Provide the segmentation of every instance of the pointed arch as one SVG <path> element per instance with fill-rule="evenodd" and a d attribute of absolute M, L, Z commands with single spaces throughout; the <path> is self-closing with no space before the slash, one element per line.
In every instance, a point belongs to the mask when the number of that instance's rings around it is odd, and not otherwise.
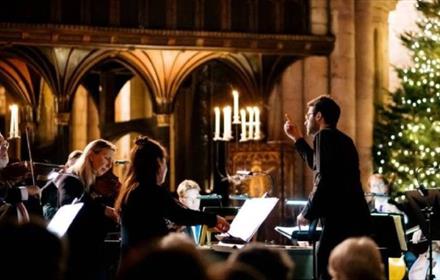
<path fill-rule="evenodd" d="M 31 105 L 37 105 L 34 97 L 34 88 L 32 82 L 31 75 L 25 63 L 17 59 L 11 59 L 0 60 L 0 71 L 1 75 L 9 86 L 23 99 L 26 104 Z"/>

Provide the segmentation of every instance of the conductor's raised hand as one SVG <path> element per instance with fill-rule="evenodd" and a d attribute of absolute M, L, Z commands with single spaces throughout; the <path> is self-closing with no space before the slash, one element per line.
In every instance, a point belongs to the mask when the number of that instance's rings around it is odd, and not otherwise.
<path fill-rule="evenodd" d="M 295 142 L 299 139 L 303 137 L 303 135 L 301 131 L 297 125 L 292 122 L 290 116 L 289 118 L 288 114 L 285 114 L 285 118 L 284 131 L 287 136 Z"/>
<path fill-rule="evenodd" d="M 227 232 L 229 230 L 230 226 L 226 219 L 222 217 L 217 215 L 217 222 L 214 228 L 220 232 Z"/>

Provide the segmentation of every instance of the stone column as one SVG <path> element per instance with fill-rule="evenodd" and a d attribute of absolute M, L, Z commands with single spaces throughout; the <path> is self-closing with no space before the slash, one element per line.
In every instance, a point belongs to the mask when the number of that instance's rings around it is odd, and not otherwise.
<path fill-rule="evenodd" d="M 341 107 L 341 117 L 338 125 L 339 129 L 346 133 L 355 140 L 356 114 L 355 81 L 355 40 L 354 35 L 355 31 L 354 18 L 354 0 L 335 0 L 331 2 L 332 26 L 333 33 L 336 37 L 335 47 L 330 57 L 331 85 L 330 93 L 335 99 Z"/>
<path fill-rule="evenodd" d="M 315 35 L 325 35 L 329 33 L 329 23 L 328 14 L 329 16 L 328 9 L 329 8 L 327 5 L 328 0 L 311 0 L 310 3 L 310 13 L 311 33 Z"/>
<path fill-rule="evenodd" d="M 389 87 L 389 50 L 388 45 L 389 41 L 388 18 L 389 12 L 396 8 L 397 0 L 391 0 L 387 1 L 383 0 L 373 1 L 372 10 L 372 23 L 374 26 L 375 38 L 375 102 L 383 102 L 383 98 Z"/>
<path fill-rule="evenodd" d="M 365 188 L 369 176 L 372 172 L 372 157 L 371 152 L 373 141 L 374 104 L 374 42 L 374 29 L 371 22 L 372 16 L 371 1 L 355 1 L 355 20 L 356 60 L 356 138 L 354 139 L 359 153 L 360 162 L 361 180 Z"/>
<path fill-rule="evenodd" d="M 67 156 L 69 152 L 69 125 L 71 113 L 70 114 L 69 101 L 65 95 L 55 97 L 55 122 L 57 126 L 56 148 L 56 162 L 65 162 Z"/>
<path fill-rule="evenodd" d="M 279 84 L 275 89 L 281 96 L 282 100 L 281 109 L 282 120 L 280 127 L 283 136 L 284 134 L 282 126 L 284 123 L 284 113 L 289 114 L 291 120 L 302 128 L 304 121 L 304 60 L 299 60 L 290 66 L 284 71 Z M 293 175 L 294 185 L 294 190 L 291 192 L 296 196 L 300 197 L 302 196 L 306 198 L 312 186 L 313 179 L 310 172 L 306 171 L 305 165 L 303 161 L 296 152 L 295 154 L 294 165 L 295 166 Z M 288 139 L 284 135 L 281 139 L 285 139 L 289 145 L 293 145 L 290 139 Z M 285 178 L 289 178 L 290 174 L 286 174 Z"/>
<path fill-rule="evenodd" d="M 307 108 L 308 101 L 320 95 L 329 93 L 329 77 L 328 72 L 329 58 L 321 56 L 312 56 L 305 58 L 302 64 L 302 73 L 304 73 L 303 82 L 303 97 L 300 104 L 302 112 L 300 116 L 300 124 L 303 125 Z M 311 8 L 311 33 L 315 35 L 326 35 L 329 33 L 328 12 L 327 0 L 312 0 L 310 10 Z M 304 166 L 304 180 L 305 194 L 308 194 L 311 190 L 313 186 L 313 175 L 311 171 L 303 161 L 301 166 Z M 309 143 L 312 144 L 312 137 L 307 137 Z M 296 162 L 297 166 L 302 159 L 298 158 Z"/>

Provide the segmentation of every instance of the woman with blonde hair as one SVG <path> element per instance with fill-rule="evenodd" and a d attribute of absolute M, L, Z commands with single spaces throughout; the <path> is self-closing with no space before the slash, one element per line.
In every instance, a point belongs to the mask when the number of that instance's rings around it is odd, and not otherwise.
<path fill-rule="evenodd" d="M 152 243 L 158 239 L 168 234 L 170 230 L 167 225 L 168 220 L 180 225 L 206 224 L 209 226 L 215 226 L 218 230 L 223 232 L 229 230 L 229 224 L 224 218 L 208 213 L 192 210 L 185 207 L 173 198 L 171 194 L 162 186 L 165 180 L 167 172 L 167 165 L 166 160 L 167 154 L 165 148 L 156 141 L 145 136 L 141 136 L 136 140 L 135 144 L 130 153 L 130 162 L 124 182 L 115 203 L 115 209 L 120 213 L 121 221 L 122 252 L 125 254 L 128 250 L 139 246 L 144 243 Z"/>
<path fill-rule="evenodd" d="M 73 221 L 68 230 L 67 235 L 69 243 L 69 259 L 67 275 L 72 279 L 95 279 L 101 274 L 104 268 L 100 262 L 102 259 L 102 250 L 104 239 L 108 229 L 117 218 L 115 214 L 114 209 L 104 205 L 95 199 L 90 190 L 95 183 L 96 177 L 100 176 L 106 172 L 112 167 L 113 157 L 115 146 L 110 142 L 102 139 L 98 139 L 91 142 L 84 148 L 83 152 L 73 165 L 68 168 L 67 172 L 60 176 L 58 188 L 58 207 L 80 201 L 84 203 L 82 208 Z"/>

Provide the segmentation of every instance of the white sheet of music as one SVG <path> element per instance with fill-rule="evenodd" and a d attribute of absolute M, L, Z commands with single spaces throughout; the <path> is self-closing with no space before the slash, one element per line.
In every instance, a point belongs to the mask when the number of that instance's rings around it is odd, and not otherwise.
<path fill-rule="evenodd" d="M 83 206 L 84 203 L 79 203 L 71 204 L 60 207 L 51 220 L 47 227 L 48 230 L 52 232 L 61 237 L 65 234 L 76 216 Z"/>
<path fill-rule="evenodd" d="M 394 225 L 395 223 L 396 230 L 398 237 L 401 250 L 406 251 L 408 250 L 405 238 L 405 235 L 402 223 L 401 217 L 397 215 L 393 215 Z"/>
<path fill-rule="evenodd" d="M 230 230 L 228 232 L 229 235 L 240 238 L 245 241 L 249 241 L 273 209 L 278 201 L 278 198 L 253 198 L 251 199 L 247 199 L 236 215 L 230 226 Z"/>
<path fill-rule="evenodd" d="M 286 237 L 290 239 L 292 235 L 293 232 L 296 232 L 300 230 L 298 226 L 290 227 L 280 226 L 276 226 L 274 229 L 281 234 Z M 303 225 L 305 226 L 301 226 L 301 231 L 307 231 L 309 230 L 309 226 L 307 225 Z M 315 229 L 319 231 L 322 230 L 322 227 L 317 227 L 317 229 Z"/>

